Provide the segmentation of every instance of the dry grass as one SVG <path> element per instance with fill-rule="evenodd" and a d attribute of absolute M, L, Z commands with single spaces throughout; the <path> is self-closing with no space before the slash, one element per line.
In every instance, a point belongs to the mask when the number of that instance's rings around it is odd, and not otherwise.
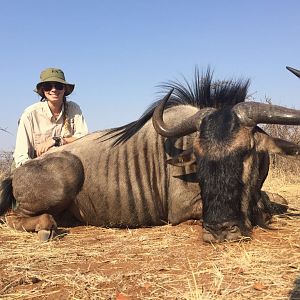
<path fill-rule="evenodd" d="M 68 235 L 47 243 L 39 243 L 35 234 L 15 231 L 0 223 L 0 299 L 114 299 L 118 300 L 139 299 L 151 300 L 160 299 L 204 300 L 213 299 L 234 299 L 238 300 L 251 299 L 300 299 L 300 177 L 300 162 L 292 162 L 276 157 L 272 159 L 272 168 L 264 186 L 265 190 L 279 193 L 289 201 L 290 208 L 287 215 L 273 218 L 272 230 L 255 229 L 251 238 L 242 242 L 214 245 L 201 243 L 201 227 L 197 225 L 189 225 L 169 226 L 131 230 L 124 230 L 89 227 L 70 228 Z M 290 126 L 267 125 L 263 128 L 272 135 L 299 143 L 300 139 L 300 127 Z M 0 158 L 0 177 L 9 172 L 11 161 L 11 153 L 1 153 Z"/>
<path fill-rule="evenodd" d="M 287 183 L 287 179 L 268 178 L 265 189 L 282 194 L 289 200 L 291 208 L 288 215 L 274 218 L 273 230 L 255 229 L 251 240 L 235 243 L 226 243 L 218 245 L 203 244 L 201 240 L 201 227 L 197 225 L 166 226 L 162 227 L 131 230 L 108 229 L 91 227 L 82 227 L 72 228 L 67 236 L 47 243 L 39 243 L 35 234 L 14 231 L 3 224 L 0 229 L 0 299 L 152 299 L 187 299 L 191 300 L 222 299 L 287 299 L 295 286 L 294 281 L 300 277 L 300 206 L 300 196 L 299 185 Z"/>
<path fill-rule="evenodd" d="M 0 299 L 115 299 L 119 300 L 134 299 L 178 299 L 187 300 L 228 299 L 288 299 L 290 294 L 294 290 L 293 299 L 300 299 L 300 183 L 298 167 L 294 164 L 294 174 L 282 169 L 271 169 L 263 189 L 273 192 L 278 192 L 289 201 L 290 207 L 287 215 L 274 217 L 273 230 L 255 229 L 251 239 L 236 243 L 224 243 L 219 245 L 203 244 L 201 237 L 201 226 L 188 224 L 131 230 L 124 230 L 89 227 L 68 228 L 69 234 L 48 243 L 40 243 L 35 234 L 14 231 L 4 224 L 0 225 Z M 298 296 L 297 298 L 295 282 L 298 278 Z"/>

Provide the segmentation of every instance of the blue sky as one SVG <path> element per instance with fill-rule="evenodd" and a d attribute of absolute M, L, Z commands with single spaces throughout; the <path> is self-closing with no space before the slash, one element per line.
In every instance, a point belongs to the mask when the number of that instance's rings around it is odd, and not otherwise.
<path fill-rule="evenodd" d="M 238 78 L 251 78 L 250 91 L 257 101 L 263 101 L 265 96 L 270 97 L 274 103 L 300 109 L 300 79 L 284 69 L 287 65 L 300 69 L 300 24 L 299 19 L 300 1 L 254 0 L 250 1 L 150 0 L 91 0 L 81 1 L 57 0 L 49 1 L 25 0 L 2 0 L 0 12 L 0 34 L 1 38 L 0 57 L 1 106 L 0 115 L 0 127 L 8 129 L 12 135 L 0 131 L 0 150 L 13 150 L 17 128 L 17 121 L 25 108 L 40 99 L 33 91 L 42 69 L 49 67 L 58 67 L 63 69 L 68 81 L 76 84 L 75 90 L 69 98 L 81 106 L 91 131 L 119 126 L 137 119 L 143 112 L 158 96 L 158 84 L 165 81 L 186 78 L 191 80 L 196 66 L 205 70 L 209 64 L 214 71 L 215 79 Z"/>

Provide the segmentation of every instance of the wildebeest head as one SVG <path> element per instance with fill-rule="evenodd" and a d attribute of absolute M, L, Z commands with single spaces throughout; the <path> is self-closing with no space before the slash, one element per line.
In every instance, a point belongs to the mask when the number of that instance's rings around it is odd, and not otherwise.
<path fill-rule="evenodd" d="M 271 124 L 279 124 L 300 125 L 300 111 L 274 105 L 254 102 L 242 102 L 232 105 L 228 105 L 221 107 L 206 107 L 199 110 L 196 114 L 174 127 L 170 126 L 163 121 L 163 114 L 164 108 L 173 91 L 172 89 L 156 108 L 153 114 L 153 125 L 159 134 L 166 137 L 179 137 L 193 133 L 198 131 L 198 136 L 195 140 L 192 148 L 169 160 L 170 164 L 181 166 L 192 163 L 197 163 L 197 176 L 199 181 L 203 206 L 203 237 L 204 241 L 220 242 L 226 240 L 236 240 L 243 236 L 248 236 L 253 225 L 263 225 L 270 216 L 264 214 L 262 196 L 260 190 L 268 171 L 262 171 L 268 164 L 268 152 L 290 155 L 299 155 L 299 146 L 280 139 L 270 137 L 256 125 L 260 123 Z"/>

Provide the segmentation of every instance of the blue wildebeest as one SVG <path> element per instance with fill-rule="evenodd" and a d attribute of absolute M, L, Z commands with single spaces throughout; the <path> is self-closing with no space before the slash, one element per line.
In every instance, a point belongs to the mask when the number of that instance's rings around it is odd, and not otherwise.
<path fill-rule="evenodd" d="M 7 212 L 6 219 L 9 226 L 22 230 L 37 231 L 41 239 L 48 239 L 62 221 L 70 220 L 70 215 L 82 224 L 129 228 L 162 225 L 167 223 L 178 224 L 190 219 L 203 219 L 203 241 L 213 241 L 236 240 L 243 236 L 249 236 L 254 225 L 264 226 L 270 218 L 272 211 L 268 195 L 260 191 L 268 172 L 269 164 L 268 152 L 295 156 L 299 155 L 300 147 L 293 143 L 269 136 L 256 125 L 260 123 L 285 124 L 300 124 L 300 111 L 272 105 L 245 101 L 249 81 L 221 81 L 213 82 L 211 72 L 202 75 L 196 70 L 194 83 L 182 85 L 176 81 L 163 84 L 164 90 L 171 90 L 162 100 L 155 103 L 136 121 L 112 130 L 95 132 L 73 143 L 58 148 L 36 159 L 29 161 L 14 171 L 12 175 L 1 182 L 0 199 L 0 214 Z"/>

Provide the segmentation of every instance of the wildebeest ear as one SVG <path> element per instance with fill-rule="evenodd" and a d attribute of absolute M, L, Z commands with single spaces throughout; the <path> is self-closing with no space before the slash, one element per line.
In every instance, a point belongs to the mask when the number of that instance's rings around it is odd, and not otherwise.
<path fill-rule="evenodd" d="M 175 166 L 181 167 L 191 165 L 196 163 L 196 157 L 193 151 L 193 148 L 191 148 L 184 151 L 180 154 L 172 158 L 167 160 L 167 163 L 172 165 Z"/>
<path fill-rule="evenodd" d="M 257 143 L 257 151 L 266 151 L 273 154 L 277 154 L 287 156 L 291 156 L 295 157 L 300 158 L 300 145 L 278 138 L 272 137 L 262 131 L 258 131 L 253 134 Z"/>

